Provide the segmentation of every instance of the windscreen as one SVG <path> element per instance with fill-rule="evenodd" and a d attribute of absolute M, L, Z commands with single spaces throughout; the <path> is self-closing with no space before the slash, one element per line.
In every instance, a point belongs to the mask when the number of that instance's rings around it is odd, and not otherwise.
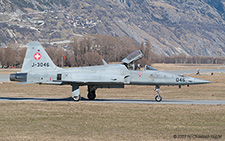
<path fill-rule="evenodd" d="M 158 70 L 150 66 L 146 65 L 145 66 L 145 70 Z"/>
<path fill-rule="evenodd" d="M 127 64 L 131 63 L 131 62 L 139 59 L 144 56 L 143 55 L 143 54 L 141 50 L 138 50 L 132 53 L 122 60 L 122 62 L 126 63 Z"/>

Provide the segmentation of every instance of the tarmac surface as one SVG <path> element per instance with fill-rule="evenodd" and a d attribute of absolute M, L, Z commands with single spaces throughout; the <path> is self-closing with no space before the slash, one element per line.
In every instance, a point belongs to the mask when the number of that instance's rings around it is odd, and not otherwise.
<path fill-rule="evenodd" d="M 9 75 L 0 75 L 0 82 L 5 81 L 11 81 L 9 79 Z"/>
<path fill-rule="evenodd" d="M 157 102 L 154 100 L 146 100 L 128 99 L 100 99 L 90 100 L 83 98 L 78 102 L 83 103 L 118 103 L 135 104 L 162 104 L 179 105 L 225 105 L 225 100 L 162 100 L 161 102 Z M 48 102 L 76 102 L 71 99 L 73 98 L 25 98 L 7 97 L 0 97 L 0 101 L 31 101 Z"/>

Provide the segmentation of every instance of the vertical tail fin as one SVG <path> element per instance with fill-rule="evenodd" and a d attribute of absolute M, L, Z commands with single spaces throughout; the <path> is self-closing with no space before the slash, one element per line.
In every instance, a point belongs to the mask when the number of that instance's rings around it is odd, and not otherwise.
<path fill-rule="evenodd" d="M 29 42 L 28 45 L 26 53 L 23 64 L 21 73 L 22 72 L 39 71 L 49 70 L 53 70 L 57 68 L 57 66 L 56 66 L 48 55 L 47 53 L 40 43 L 41 42 L 35 41 L 31 41 L 33 42 Z"/>

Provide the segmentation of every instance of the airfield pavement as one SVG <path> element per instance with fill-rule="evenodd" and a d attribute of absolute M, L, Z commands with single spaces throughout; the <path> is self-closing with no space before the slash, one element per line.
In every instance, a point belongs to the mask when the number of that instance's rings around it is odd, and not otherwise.
<path fill-rule="evenodd" d="M 160 102 L 156 102 L 155 100 L 147 100 L 129 99 L 95 99 L 94 101 L 86 99 L 87 98 L 83 98 L 78 102 L 81 103 L 116 103 L 133 104 L 157 104 L 161 105 L 164 104 L 181 105 L 225 105 L 225 100 L 164 100 Z M 73 98 L 26 98 L 8 97 L 0 97 L 0 101 L 21 101 L 19 102 L 26 101 L 34 101 L 51 102 L 75 102 L 71 99 Z"/>
<path fill-rule="evenodd" d="M 6 82 L 11 81 L 9 79 L 9 75 L 0 75 L 0 82 Z"/>
<path fill-rule="evenodd" d="M 175 86 L 170 87 L 164 86 L 161 89 L 163 101 L 158 103 L 153 100 L 156 94 L 153 86 L 127 86 L 123 89 L 97 89 L 97 97 L 95 101 L 88 101 L 86 95 L 87 92 L 86 87 L 81 87 L 81 92 L 83 97 L 80 102 L 75 102 L 70 98 L 71 92 L 71 86 L 36 85 L 38 84 L 19 85 L 14 82 L 5 81 L 0 83 L 0 140 L 172 140 L 176 139 L 181 140 L 193 139 L 202 140 L 224 140 L 225 136 L 225 86 L 225 72 L 214 72 L 214 76 L 210 75 L 212 70 L 210 72 L 202 73 L 199 77 L 189 73 L 190 76 L 211 81 L 214 83 L 179 88 Z M 167 70 L 171 68 L 175 70 L 183 70 L 188 69 L 192 70 L 205 69 L 224 69 L 224 66 L 212 65 L 203 65 L 199 66 L 195 65 L 189 65 L 157 64 L 154 66 L 158 69 Z M 12 73 L 19 70 L 0 70 L 0 77 Z"/>

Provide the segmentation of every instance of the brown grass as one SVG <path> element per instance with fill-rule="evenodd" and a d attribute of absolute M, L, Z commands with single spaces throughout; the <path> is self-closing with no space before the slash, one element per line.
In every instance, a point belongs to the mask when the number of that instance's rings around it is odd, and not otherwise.
<path fill-rule="evenodd" d="M 88 103 L 62 102 L 0 102 L 0 109 L 1 113 L 0 120 L 0 130 L 1 134 L 0 139 L 3 140 L 153 140 L 157 139 L 162 140 L 172 140 L 174 135 L 220 135 L 224 136 L 225 122 L 224 123 L 225 118 L 224 114 L 225 106 L 205 106 L 191 105 L 187 106 L 179 105 L 162 105 L 128 104 L 116 104 Z"/>
<path fill-rule="evenodd" d="M 188 70 L 197 69 L 195 70 L 201 69 L 199 70 L 204 69 L 218 69 L 223 68 L 224 70 L 225 66 L 224 65 L 216 64 L 154 64 L 151 66 L 159 70 Z"/>
<path fill-rule="evenodd" d="M 156 105 L 134 104 L 87 103 L 66 101 L 62 102 L 40 102 L 4 101 L 0 101 L 0 140 L 174 140 L 173 135 L 222 135 L 223 140 L 225 136 L 225 114 L 224 116 L 225 106 L 221 105 L 214 106 L 206 105 Z M 180 89 L 177 87 L 169 87 L 165 86 L 161 88 L 163 99 L 212 99 L 225 100 L 225 75 L 221 73 L 212 76 L 206 75 L 194 76 L 203 79 L 215 82 L 214 83 L 203 85 L 190 86 L 190 88 L 184 87 Z M 4 83 L 0 85 L 0 97 L 23 98 L 66 98 L 71 96 L 71 86 L 32 85 L 19 85 L 16 83 Z M 97 98 L 134 99 L 154 99 L 156 94 L 153 86 L 126 86 L 126 89 L 101 89 L 97 90 Z M 81 87 L 82 96 L 85 97 L 87 92 L 86 87 Z"/>

